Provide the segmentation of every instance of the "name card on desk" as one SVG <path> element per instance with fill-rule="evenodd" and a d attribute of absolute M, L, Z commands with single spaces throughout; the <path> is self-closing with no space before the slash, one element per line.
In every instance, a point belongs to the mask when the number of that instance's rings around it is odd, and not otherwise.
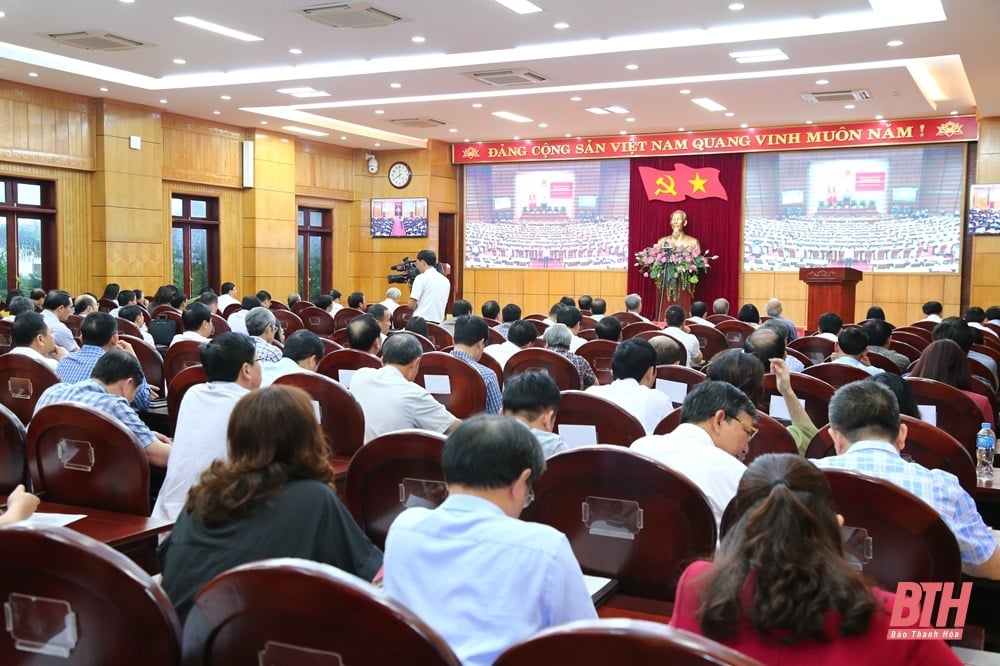
<path fill-rule="evenodd" d="M 657 378 L 655 388 L 668 396 L 672 402 L 679 404 L 683 403 L 688 391 L 688 386 L 686 383 L 662 379 Z"/>
<path fill-rule="evenodd" d="M 338 372 L 338 379 L 345 387 L 349 389 L 351 382 L 356 370 L 348 369 L 339 369 Z"/>
<path fill-rule="evenodd" d="M 315 400 L 310 400 L 313 408 L 314 414 L 318 423 L 322 424 L 322 410 L 319 401 Z"/>
<path fill-rule="evenodd" d="M 937 409 L 935 405 L 918 405 L 921 420 L 922 420 L 936 426 L 936 421 Z"/>
<path fill-rule="evenodd" d="M 450 395 L 452 392 L 450 384 L 450 378 L 446 375 L 429 375 L 424 375 L 424 385 L 427 391 L 433 394 L 437 394 Z"/>
<path fill-rule="evenodd" d="M 772 395 L 770 398 L 769 408 L 768 412 L 770 416 L 778 420 L 791 421 L 790 413 L 783 397 L 779 395 Z M 803 409 L 805 408 L 805 399 L 797 399 Z"/>
<path fill-rule="evenodd" d="M 598 439 L 596 427 L 592 425 L 560 424 L 557 427 L 557 431 L 566 443 L 569 448 L 576 448 L 598 444 Z"/>

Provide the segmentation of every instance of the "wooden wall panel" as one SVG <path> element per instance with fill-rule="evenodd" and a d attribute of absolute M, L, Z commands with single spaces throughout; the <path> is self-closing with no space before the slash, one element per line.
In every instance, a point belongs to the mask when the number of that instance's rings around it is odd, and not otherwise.
<path fill-rule="evenodd" d="M 94 155 L 93 112 L 88 98 L 0 80 L 0 162 L 6 162 L 91 171 L 95 168 Z"/>
<path fill-rule="evenodd" d="M 242 142 L 246 132 L 241 128 L 208 122 L 171 114 L 164 114 L 162 121 L 163 149 L 163 179 L 230 187 L 242 187 Z"/>
<path fill-rule="evenodd" d="M 969 305 L 978 305 L 984 308 L 1000 304 L 1000 236 L 974 236 L 972 240 L 972 255 L 969 267 Z M 979 125 L 979 140 L 977 154 L 977 168 L 976 181 L 981 184 L 1000 183 L 1000 117 L 981 119 Z"/>

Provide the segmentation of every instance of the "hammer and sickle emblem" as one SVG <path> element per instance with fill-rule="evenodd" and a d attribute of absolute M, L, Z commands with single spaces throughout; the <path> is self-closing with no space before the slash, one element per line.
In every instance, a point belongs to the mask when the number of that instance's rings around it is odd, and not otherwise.
<path fill-rule="evenodd" d="M 654 192 L 654 196 L 657 196 L 661 194 L 668 194 L 672 196 L 677 196 L 674 179 L 670 176 L 659 176 L 656 181 L 657 188 Z"/>

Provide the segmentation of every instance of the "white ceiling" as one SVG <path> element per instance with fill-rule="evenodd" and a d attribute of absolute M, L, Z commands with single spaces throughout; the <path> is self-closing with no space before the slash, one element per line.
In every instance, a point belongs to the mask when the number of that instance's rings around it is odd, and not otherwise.
<path fill-rule="evenodd" d="M 0 0 L 0 78 L 53 89 L 144 104 L 177 113 L 251 128 L 266 122 L 271 129 L 291 124 L 329 133 L 319 140 L 357 148 L 384 149 L 422 145 L 427 138 L 449 142 L 549 138 L 737 128 L 864 121 L 950 114 L 1000 115 L 999 39 L 1000 0 L 745 0 L 743 11 L 730 11 L 730 0 L 534 0 L 542 12 L 519 15 L 491 0 L 370 0 L 376 8 L 409 19 L 386 26 L 364 29 L 331 28 L 301 16 L 296 10 L 325 3 L 283 0 Z M 47 35 L 85 30 L 107 32 L 146 44 L 140 48 L 110 52 L 84 50 L 56 43 Z M 470 72 L 525 68 L 546 78 L 542 84 L 493 89 L 467 76 Z M 843 103 L 806 103 L 801 93 L 867 88 L 873 98 L 846 110 Z M 172 21 L 175 16 L 193 16 L 259 36 L 263 41 L 243 42 Z M 738 65 L 729 52 L 780 47 L 788 61 Z M 444 121 L 444 126 L 426 129 L 398 127 L 390 120 L 423 117 Z M 276 90 L 303 85 L 329 93 L 327 98 L 297 99 Z M 734 115 L 703 110 L 689 99 L 709 96 Z M 594 115 L 583 108 L 615 105 L 629 109 L 628 115 Z M 530 123 L 516 123 L 490 115 L 503 109 L 533 119 Z M 913 71 L 925 73 L 923 88 L 914 79 Z M 570 25 L 562 31 L 552 26 L 562 20 Z"/>

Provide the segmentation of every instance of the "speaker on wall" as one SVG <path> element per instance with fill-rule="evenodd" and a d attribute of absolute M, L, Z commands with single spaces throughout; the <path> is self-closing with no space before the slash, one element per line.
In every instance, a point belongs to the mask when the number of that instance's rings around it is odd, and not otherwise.
<path fill-rule="evenodd" d="M 242 141 L 242 185 L 245 189 L 254 187 L 254 142 L 249 140 Z"/>

